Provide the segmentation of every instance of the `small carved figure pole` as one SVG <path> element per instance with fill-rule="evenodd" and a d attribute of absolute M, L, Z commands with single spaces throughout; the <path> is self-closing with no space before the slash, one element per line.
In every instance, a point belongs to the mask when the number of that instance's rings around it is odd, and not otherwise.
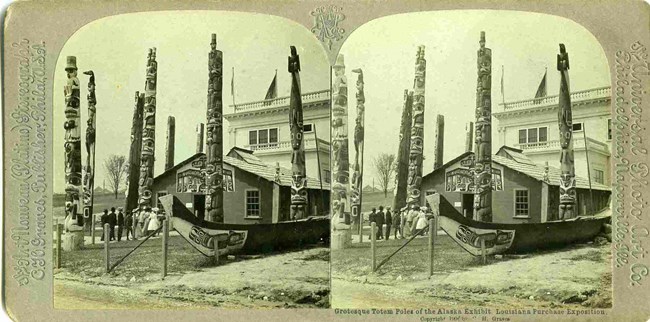
<path fill-rule="evenodd" d="M 362 199 L 363 169 L 364 136 L 365 116 L 365 99 L 364 88 L 363 71 L 360 69 L 354 69 L 353 72 L 358 74 L 356 85 L 357 89 L 356 95 L 357 103 L 356 118 L 355 123 L 354 138 L 355 158 L 353 168 L 353 173 L 351 183 L 351 214 L 353 218 L 360 219 Z"/>
<path fill-rule="evenodd" d="M 288 72 L 291 73 L 291 87 L 289 107 L 289 117 L 292 151 L 292 160 L 291 206 L 290 217 L 293 220 L 307 217 L 307 182 L 305 162 L 303 119 L 303 112 L 300 77 L 300 60 L 295 47 L 290 47 L 291 54 L 288 58 Z"/>
<path fill-rule="evenodd" d="M 145 92 L 143 118 L 143 127 L 141 153 L 141 162 L 139 180 L 139 198 L 138 202 L 140 211 L 143 211 L 145 207 L 152 206 L 152 190 L 154 168 L 155 144 L 155 128 L 157 73 L 156 48 L 151 48 L 148 53 L 146 73 Z"/>
<path fill-rule="evenodd" d="M 475 145 L 474 182 L 475 189 L 474 194 L 474 219 L 478 221 L 492 222 L 492 210 L 491 203 L 492 191 L 491 182 L 492 178 L 491 171 L 491 49 L 485 48 L 485 32 L 481 31 L 480 47 L 477 53 L 477 63 L 478 73 L 476 99 Z"/>
<path fill-rule="evenodd" d="M 65 226 L 66 232 L 74 232 L 83 230 L 83 218 L 79 212 L 81 210 L 80 197 L 82 178 L 81 174 L 82 170 L 81 154 L 80 125 L 80 84 L 77 75 L 76 56 L 68 56 L 65 69 L 68 78 L 67 83 L 64 88 L 65 102 L 65 114 L 66 120 L 64 124 L 65 134 L 65 141 L 64 145 L 65 151 L 65 178 L 66 186 L 65 209 L 66 213 Z"/>
<path fill-rule="evenodd" d="M 204 123 L 200 123 L 199 125 L 198 123 L 196 130 L 197 134 L 196 147 L 196 153 L 203 153 L 204 137 Z"/>
<path fill-rule="evenodd" d="M 408 172 L 409 160 L 410 138 L 412 115 L 413 91 L 404 90 L 404 103 L 401 121 L 399 137 L 399 143 L 397 155 L 397 169 L 395 175 L 395 185 L 393 205 L 393 210 L 398 211 L 406 205 Z"/>
<path fill-rule="evenodd" d="M 129 156 L 129 169 L 127 185 L 127 195 L 125 203 L 125 209 L 129 212 L 138 207 L 138 189 L 141 159 L 142 137 L 143 123 L 144 101 L 144 93 L 140 93 L 136 90 L 135 95 L 135 102 L 133 112 L 131 135 L 131 142 Z"/>
<path fill-rule="evenodd" d="M 560 158 L 560 172 L 561 170 L 559 190 L 560 194 L 559 211 L 559 219 L 569 219 L 575 217 L 576 191 L 573 143 L 572 134 L 572 115 L 570 94 L 569 69 L 569 59 L 564 44 L 560 44 L 560 52 L 557 56 L 557 69 L 560 73 L 561 78 L 560 82 L 559 101 L 558 120 L 559 126 L 561 151 Z"/>
<path fill-rule="evenodd" d="M 470 122 L 466 124 L 466 135 L 465 148 L 465 152 L 472 152 L 473 150 L 473 144 L 474 144 L 473 140 L 474 124 L 473 122 Z"/>
<path fill-rule="evenodd" d="M 417 50 L 415 68 L 414 92 L 413 96 L 412 113 L 412 123 L 410 135 L 410 142 L 409 159 L 407 189 L 407 204 L 409 208 L 413 205 L 419 205 L 421 200 L 422 163 L 423 159 L 424 127 L 425 91 L 426 70 L 425 47 L 421 45 Z"/>
<path fill-rule="evenodd" d="M 347 125 L 348 119 L 347 106 L 348 95 L 347 80 L 345 73 L 344 56 L 339 54 L 333 67 L 334 71 L 334 80 L 332 97 L 333 101 L 332 114 L 332 147 L 334 166 L 332 174 L 333 178 L 332 183 L 333 203 L 332 203 L 334 219 L 349 226 L 350 222 L 349 213 L 345 213 L 348 203 L 348 197 L 347 193 L 349 182 L 349 170 L 348 129 Z"/>
<path fill-rule="evenodd" d="M 211 43 L 211 48 L 208 59 L 209 79 L 208 83 L 207 116 L 207 141 L 206 151 L 207 161 L 206 169 L 207 183 L 206 206 L 208 220 L 214 222 L 223 222 L 223 162 L 223 141 L 222 112 L 223 114 L 222 100 L 223 52 L 216 49 L 216 34 L 212 34 Z"/>
<path fill-rule="evenodd" d="M 165 170 L 171 169 L 174 165 L 175 137 L 175 116 L 168 116 L 167 125 L 166 151 L 166 155 Z"/>
<path fill-rule="evenodd" d="M 86 166 L 84 170 L 83 180 L 84 220 L 86 228 L 89 229 L 92 217 L 94 201 L 94 179 L 95 159 L 96 125 L 96 115 L 95 77 L 92 70 L 86 71 L 83 73 L 89 76 L 87 99 L 88 103 L 88 116 L 86 132 L 86 151 L 87 153 Z"/>
<path fill-rule="evenodd" d="M 440 168 L 443 163 L 444 139 L 444 115 L 437 115 L 434 139 L 435 143 L 434 166 L 434 170 Z"/>

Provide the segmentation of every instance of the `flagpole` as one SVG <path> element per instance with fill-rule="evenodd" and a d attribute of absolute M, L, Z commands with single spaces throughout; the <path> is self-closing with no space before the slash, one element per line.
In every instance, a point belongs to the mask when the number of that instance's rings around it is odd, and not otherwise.
<path fill-rule="evenodd" d="M 502 104 L 504 107 L 505 110 L 505 106 L 504 89 L 504 65 L 502 65 L 502 70 L 501 85 L 502 103 Z"/>
<path fill-rule="evenodd" d="M 231 94 L 232 98 L 233 106 L 236 105 L 235 99 L 234 88 L 234 65 L 232 68 L 231 85 Z"/>

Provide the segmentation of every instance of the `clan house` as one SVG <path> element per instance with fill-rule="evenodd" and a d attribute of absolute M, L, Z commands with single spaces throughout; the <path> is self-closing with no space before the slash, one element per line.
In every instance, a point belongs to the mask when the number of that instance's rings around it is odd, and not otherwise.
<path fill-rule="evenodd" d="M 291 169 L 275 165 L 267 164 L 254 155 L 253 151 L 235 147 L 223 158 L 224 209 L 228 209 L 224 214 L 224 223 L 241 224 L 273 223 L 289 220 L 290 204 Z M 189 210 L 193 212 L 197 217 L 204 218 L 205 214 L 205 177 L 202 173 L 205 169 L 206 157 L 204 153 L 197 153 L 191 157 L 181 162 L 154 178 L 152 189 L 155 200 L 155 206 L 159 206 L 158 198 L 168 194 L 173 194 L 181 200 Z M 307 177 L 308 198 L 308 215 L 312 215 L 327 213 L 329 208 L 329 184 L 325 183 L 321 186 L 321 182 L 317 178 Z"/>
<path fill-rule="evenodd" d="M 492 157 L 492 205 L 493 223 L 539 223 L 558 219 L 560 168 L 545 165 L 541 166 L 532 160 L 519 149 L 503 146 Z M 458 211 L 471 219 L 474 211 L 474 192 L 472 167 L 474 162 L 474 152 L 466 152 L 431 172 L 423 177 L 422 186 L 423 193 L 421 204 L 426 202 L 424 196 L 437 192 L 444 196 Z M 590 188 L 588 179 L 576 174 L 577 215 L 590 215 L 606 206 L 609 202 L 611 192 L 610 187 L 593 181 Z"/>

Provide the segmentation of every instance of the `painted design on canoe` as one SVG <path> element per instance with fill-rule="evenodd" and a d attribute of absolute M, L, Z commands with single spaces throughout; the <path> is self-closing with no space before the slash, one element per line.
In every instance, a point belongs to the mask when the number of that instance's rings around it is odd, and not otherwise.
<path fill-rule="evenodd" d="M 214 241 L 218 243 L 220 254 L 250 253 L 261 253 L 276 250 L 300 247 L 309 244 L 317 243 L 322 240 L 329 240 L 330 226 L 329 218 L 325 216 L 319 217 L 309 217 L 304 219 L 274 223 L 256 224 L 229 224 L 204 221 L 196 217 L 175 195 L 166 195 L 159 198 L 160 203 L 165 211 L 169 216 L 170 228 L 175 230 L 195 248 L 205 256 L 214 256 Z"/>
<path fill-rule="evenodd" d="M 486 255 L 509 253 L 527 253 L 543 249 L 558 248 L 571 244 L 589 241 L 601 232 L 603 225 L 611 220 L 611 209 L 606 209 L 593 216 L 580 217 L 562 221 L 552 221 L 541 223 L 532 223 L 510 224 L 479 222 L 465 217 L 461 214 L 440 194 L 426 195 L 427 201 L 437 215 L 440 227 L 457 243 L 470 254 L 477 256 L 481 255 L 481 239 L 485 239 Z"/>

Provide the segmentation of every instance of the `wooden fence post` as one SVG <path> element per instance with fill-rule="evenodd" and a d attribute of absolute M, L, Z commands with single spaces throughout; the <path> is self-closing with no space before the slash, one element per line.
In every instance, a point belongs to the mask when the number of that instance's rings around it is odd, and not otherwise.
<path fill-rule="evenodd" d="M 110 226 L 107 222 L 104 226 L 104 240 L 105 260 L 105 264 L 106 272 L 108 273 L 110 269 L 109 243 L 110 241 Z"/>
<path fill-rule="evenodd" d="M 482 263 L 485 265 L 487 262 L 486 251 L 485 240 L 484 238 L 480 238 L 481 252 L 482 259 Z"/>
<path fill-rule="evenodd" d="M 169 229 L 169 225 L 167 217 L 163 222 L 162 246 L 162 279 L 166 278 L 167 272 L 167 261 L 168 245 Z"/>
<path fill-rule="evenodd" d="M 214 257 L 215 265 L 219 266 L 219 254 L 218 241 L 216 235 L 213 240 L 214 241 L 213 245 L 215 254 L 214 253 Z"/>
<path fill-rule="evenodd" d="M 375 222 L 371 222 L 371 252 L 372 268 L 372 272 L 375 272 L 376 268 L 376 231 L 377 227 Z"/>
<path fill-rule="evenodd" d="M 359 216 L 359 243 L 362 243 L 363 241 L 363 233 L 364 235 L 363 226 L 363 213 L 360 213 Z"/>
<path fill-rule="evenodd" d="M 56 268 L 61 268 L 61 264 L 62 252 L 61 246 L 62 236 L 63 224 L 59 224 L 57 219 L 56 224 Z"/>
<path fill-rule="evenodd" d="M 91 221 L 91 244 L 94 245 L 95 243 L 95 215 L 93 214 L 90 215 Z"/>
<path fill-rule="evenodd" d="M 429 261 L 429 276 L 430 278 L 433 274 L 434 258 L 434 250 L 435 234 L 437 233 L 435 229 L 435 220 L 430 218 L 429 223 L 429 243 L 428 247 Z"/>

